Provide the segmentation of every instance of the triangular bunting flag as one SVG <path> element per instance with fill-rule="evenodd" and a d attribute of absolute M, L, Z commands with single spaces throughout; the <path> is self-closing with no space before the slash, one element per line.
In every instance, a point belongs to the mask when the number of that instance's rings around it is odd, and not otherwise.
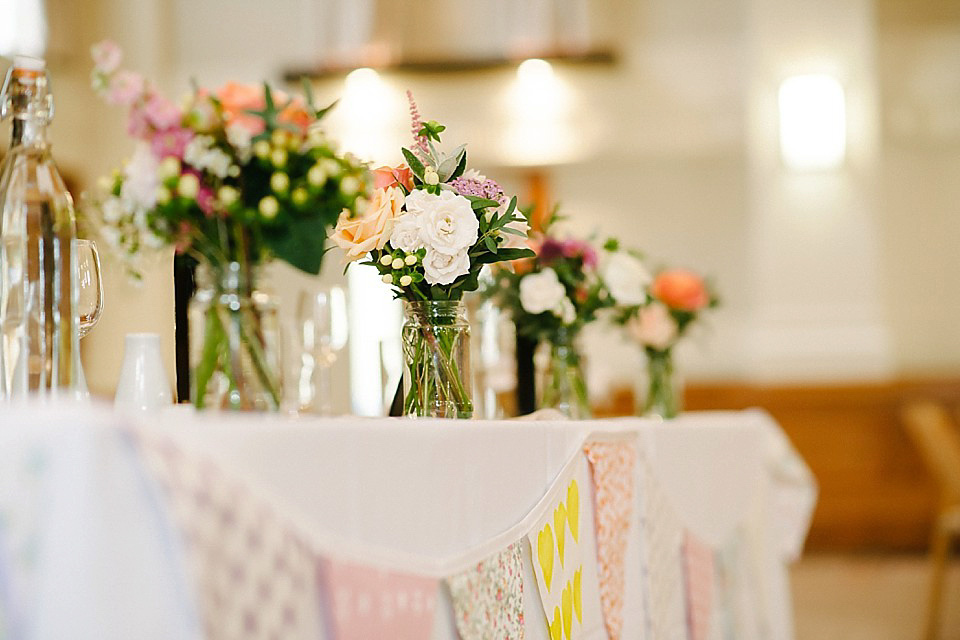
<path fill-rule="evenodd" d="M 427 639 L 431 637 L 435 614 L 438 579 L 395 572 L 326 558 L 319 561 L 319 574 L 326 605 L 326 615 L 333 640 L 367 640 L 371 638 L 401 638 L 405 640 Z"/>
<path fill-rule="evenodd" d="M 686 597 L 687 622 L 690 640 L 707 640 L 710 627 L 710 617 L 713 606 L 715 575 L 714 554 L 713 550 L 688 531 L 685 531 L 682 550 Z"/>
<path fill-rule="evenodd" d="M 524 634 L 523 570 L 520 542 L 516 542 L 498 553 L 482 561 L 469 569 L 449 578 L 448 582 L 454 607 L 457 629 L 462 640 L 483 640 L 494 638 L 501 640 L 523 640 Z"/>
<path fill-rule="evenodd" d="M 636 461 L 636 450 L 633 442 L 594 442 L 585 445 L 585 452 L 591 464 L 595 498 L 595 519 L 600 597 L 607 631 L 611 640 L 619 640 L 623 623 L 623 610 L 625 558 L 634 498 L 634 468 Z"/>
<path fill-rule="evenodd" d="M 270 507 L 265 500 L 201 455 L 182 449 L 166 437 L 139 431 L 134 438 L 146 466 L 164 489 L 168 503 L 183 537 L 198 596 L 205 637 L 212 640 L 246 637 L 315 638 L 319 627 L 316 585 L 311 572 L 316 557 L 299 534 Z"/>
<path fill-rule="evenodd" d="M 558 482 L 551 490 L 547 512 L 535 524 L 528 536 L 537 584 L 546 618 L 549 640 L 572 640 L 583 637 L 584 620 L 583 609 L 583 590 L 584 546 L 582 542 L 582 519 L 581 491 L 576 470 L 583 467 L 576 467 Z M 584 499 L 588 499 L 588 494 L 584 494 Z"/>

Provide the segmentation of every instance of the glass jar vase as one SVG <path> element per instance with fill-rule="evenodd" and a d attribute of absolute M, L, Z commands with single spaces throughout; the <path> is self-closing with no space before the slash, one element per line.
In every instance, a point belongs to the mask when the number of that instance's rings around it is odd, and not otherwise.
<path fill-rule="evenodd" d="M 576 334 L 565 330 L 560 330 L 553 336 L 553 340 L 550 344 L 550 358 L 545 369 L 541 387 L 540 408 L 553 408 L 572 419 L 588 419 L 592 416 L 584 373 L 582 357 L 576 345 Z"/>
<path fill-rule="evenodd" d="M 404 393 L 403 414 L 409 416 L 468 419 L 473 416 L 472 386 L 472 373 L 470 359 L 470 329 L 465 306 L 459 301 L 419 301 L 405 302 L 402 341 L 404 359 L 403 382 Z"/>
<path fill-rule="evenodd" d="M 646 369 L 645 392 L 642 397 L 641 415 L 649 417 L 657 417 L 668 419 L 676 417 L 681 410 L 682 392 L 678 378 L 675 374 L 671 349 L 661 350 L 646 348 Z"/>
<path fill-rule="evenodd" d="M 189 305 L 191 380 L 191 400 L 198 409 L 207 408 L 234 410 L 278 411 L 282 398 L 282 370 L 280 332 L 276 301 L 270 294 L 257 289 L 257 269 L 237 262 L 222 264 L 199 264 L 196 277 L 197 290 Z"/>

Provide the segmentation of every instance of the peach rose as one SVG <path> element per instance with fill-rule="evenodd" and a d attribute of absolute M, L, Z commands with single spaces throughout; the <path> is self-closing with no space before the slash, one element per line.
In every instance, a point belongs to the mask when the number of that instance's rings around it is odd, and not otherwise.
<path fill-rule="evenodd" d="M 707 306 L 710 300 L 704 281 L 698 274 L 686 269 L 670 269 L 657 274 L 651 286 L 651 295 L 671 308 L 684 311 L 697 311 Z"/>
<path fill-rule="evenodd" d="M 396 167 L 383 166 L 372 170 L 374 181 L 374 189 L 380 189 L 397 185 L 402 186 L 410 192 L 413 188 L 413 175 L 411 170 L 406 166 L 401 164 Z"/>
<path fill-rule="evenodd" d="M 375 191 L 367 209 L 356 217 L 351 218 L 349 210 L 345 209 L 340 216 L 331 238 L 346 254 L 346 261 L 354 261 L 362 258 L 373 249 L 382 249 L 390 238 L 395 218 L 402 213 L 401 209 L 404 203 L 403 191 L 397 187 L 388 187 Z"/>

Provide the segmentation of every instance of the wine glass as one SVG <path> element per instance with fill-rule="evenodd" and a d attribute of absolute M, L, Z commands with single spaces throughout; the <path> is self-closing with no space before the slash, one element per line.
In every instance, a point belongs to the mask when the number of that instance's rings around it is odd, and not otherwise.
<path fill-rule="evenodd" d="M 98 322 L 103 306 L 103 291 L 101 278 L 99 258 L 95 243 L 91 240 L 77 239 L 76 244 L 77 273 L 78 281 L 78 312 L 80 320 L 79 335 L 82 338 L 86 336 Z"/>
<path fill-rule="evenodd" d="M 300 326 L 301 365 L 298 386 L 298 402 L 300 411 L 313 410 L 322 415 L 332 415 L 332 395 L 330 385 L 330 369 L 347 342 L 348 328 L 346 297 L 343 288 L 334 286 L 313 292 L 300 292 L 297 309 L 297 321 Z"/>

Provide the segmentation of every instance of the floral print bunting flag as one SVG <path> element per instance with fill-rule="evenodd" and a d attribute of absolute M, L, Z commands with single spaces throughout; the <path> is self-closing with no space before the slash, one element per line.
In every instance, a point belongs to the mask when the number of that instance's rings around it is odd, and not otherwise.
<path fill-rule="evenodd" d="M 623 624 L 622 611 L 623 607 L 625 558 L 634 496 L 634 468 L 636 461 L 636 450 L 633 442 L 592 442 L 585 445 L 585 452 L 591 464 L 595 498 L 595 519 L 600 597 L 607 631 L 611 640 L 619 640 Z"/>
<path fill-rule="evenodd" d="M 447 579 L 455 611 L 455 619 L 458 632 L 462 640 L 484 640 L 491 638 L 506 640 L 522 640 L 524 635 L 523 570 L 520 542 L 517 542 L 465 571 Z"/>

